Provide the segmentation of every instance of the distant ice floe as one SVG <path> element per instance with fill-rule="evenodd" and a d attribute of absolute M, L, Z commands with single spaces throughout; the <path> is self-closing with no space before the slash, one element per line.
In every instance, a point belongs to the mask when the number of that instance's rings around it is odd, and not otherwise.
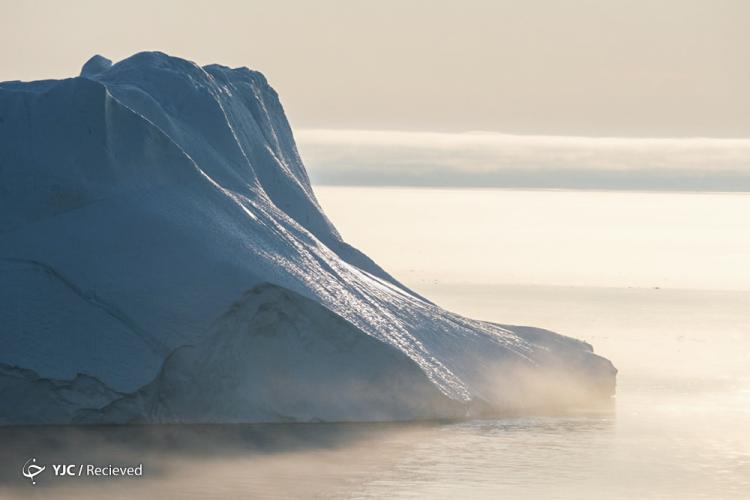
<path fill-rule="evenodd" d="M 328 184 L 375 185 L 398 185 L 610 189 L 733 191 L 750 191 L 750 139 L 696 138 L 640 138 L 513 135 L 485 132 L 448 133 L 403 131 L 302 129 L 295 134 L 316 182 Z"/>

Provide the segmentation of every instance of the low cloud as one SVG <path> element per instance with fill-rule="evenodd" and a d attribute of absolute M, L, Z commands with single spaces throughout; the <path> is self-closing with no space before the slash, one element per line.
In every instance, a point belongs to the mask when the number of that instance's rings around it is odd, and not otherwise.
<path fill-rule="evenodd" d="M 737 191 L 750 191 L 750 139 L 682 138 L 605 138 L 550 136 L 526 136 L 479 132 L 455 133 L 314 129 L 304 129 L 296 133 L 301 153 L 315 184 L 436 186 L 475 186 L 602 189 L 647 189 Z"/>

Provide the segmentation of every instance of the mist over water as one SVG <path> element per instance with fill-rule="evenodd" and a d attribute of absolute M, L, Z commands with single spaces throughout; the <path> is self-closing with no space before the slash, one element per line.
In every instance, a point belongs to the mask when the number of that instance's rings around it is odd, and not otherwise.
<path fill-rule="evenodd" d="M 750 193 L 671 193 L 596 191 L 486 189 L 378 188 L 317 186 L 315 191 L 324 209 L 347 241 L 363 249 L 397 278 L 417 286 L 423 283 L 482 285 L 504 284 L 611 287 L 630 287 L 705 290 L 750 290 L 750 267 L 746 264 L 750 249 Z"/>
<path fill-rule="evenodd" d="M 320 188 L 315 190 L 323 207 L 343 236 L 411 287 L 445 308 L 479 319 L 546 328 L 591 342 L 596 352 L 611 359 L 619 370 L 617 395 L 611 408 L 562 414 L 468 421 L 407 424 L 342 424 L 96 428 L 33 428 L 0 430 L 0 498 L 120 498 L 147 497 L 372 498 L 745 499 L 750 489 L 750 271 L 744 258 L 750 251 L 750 194 L 610 193 L 544 191 Z M 80 480 L 42 476 L 34 488 L 19 474 L 22 463 L 33 455 L 41 462 L 144 463 L 144 478 Z"/>

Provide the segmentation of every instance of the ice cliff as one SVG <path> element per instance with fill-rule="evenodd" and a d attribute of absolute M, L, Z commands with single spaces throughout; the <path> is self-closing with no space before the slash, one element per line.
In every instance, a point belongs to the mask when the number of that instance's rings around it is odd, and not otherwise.
<path fill-rule="evenodd" d="M 79 77 L 61 80 L 0 83 L 0 423 L 130 422 L 229 422 L 381 420 L 454 417 L 577 402 L 613 394 L 616 369 L 586 343 L 543 330 L 486 323 L 448 312 L 406 288 L 366 256 L 344 242 L 318 205 L 278 97 L 260 72 L 217 65 L 203 66 L 155 51 L 135 55 L 116 64 L 98 55 L 85 64 Z"/>

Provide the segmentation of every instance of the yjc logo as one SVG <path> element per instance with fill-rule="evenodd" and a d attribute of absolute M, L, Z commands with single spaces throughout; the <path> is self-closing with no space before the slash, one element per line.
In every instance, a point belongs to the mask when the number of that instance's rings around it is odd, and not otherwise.
<path fill-rule="evenodd" d="M 35 477 L 45 470 L 46 466 L 42 466 L 36 465 L 36 458 L 31 458 L 27 460 L 22 469 L 22 474 L 30 480 L 32 485 L 36 484 Z"/>
<path fill-rule="evenodd" d="M 53 464 L 52 467 L 56 476 L 63 476 L 67 475 L 70 476 L 74 476 L 78 475 L 76 472 L 76 464 L 71 464 L 67 465 L 63 464 L 57 465 Z"/>

